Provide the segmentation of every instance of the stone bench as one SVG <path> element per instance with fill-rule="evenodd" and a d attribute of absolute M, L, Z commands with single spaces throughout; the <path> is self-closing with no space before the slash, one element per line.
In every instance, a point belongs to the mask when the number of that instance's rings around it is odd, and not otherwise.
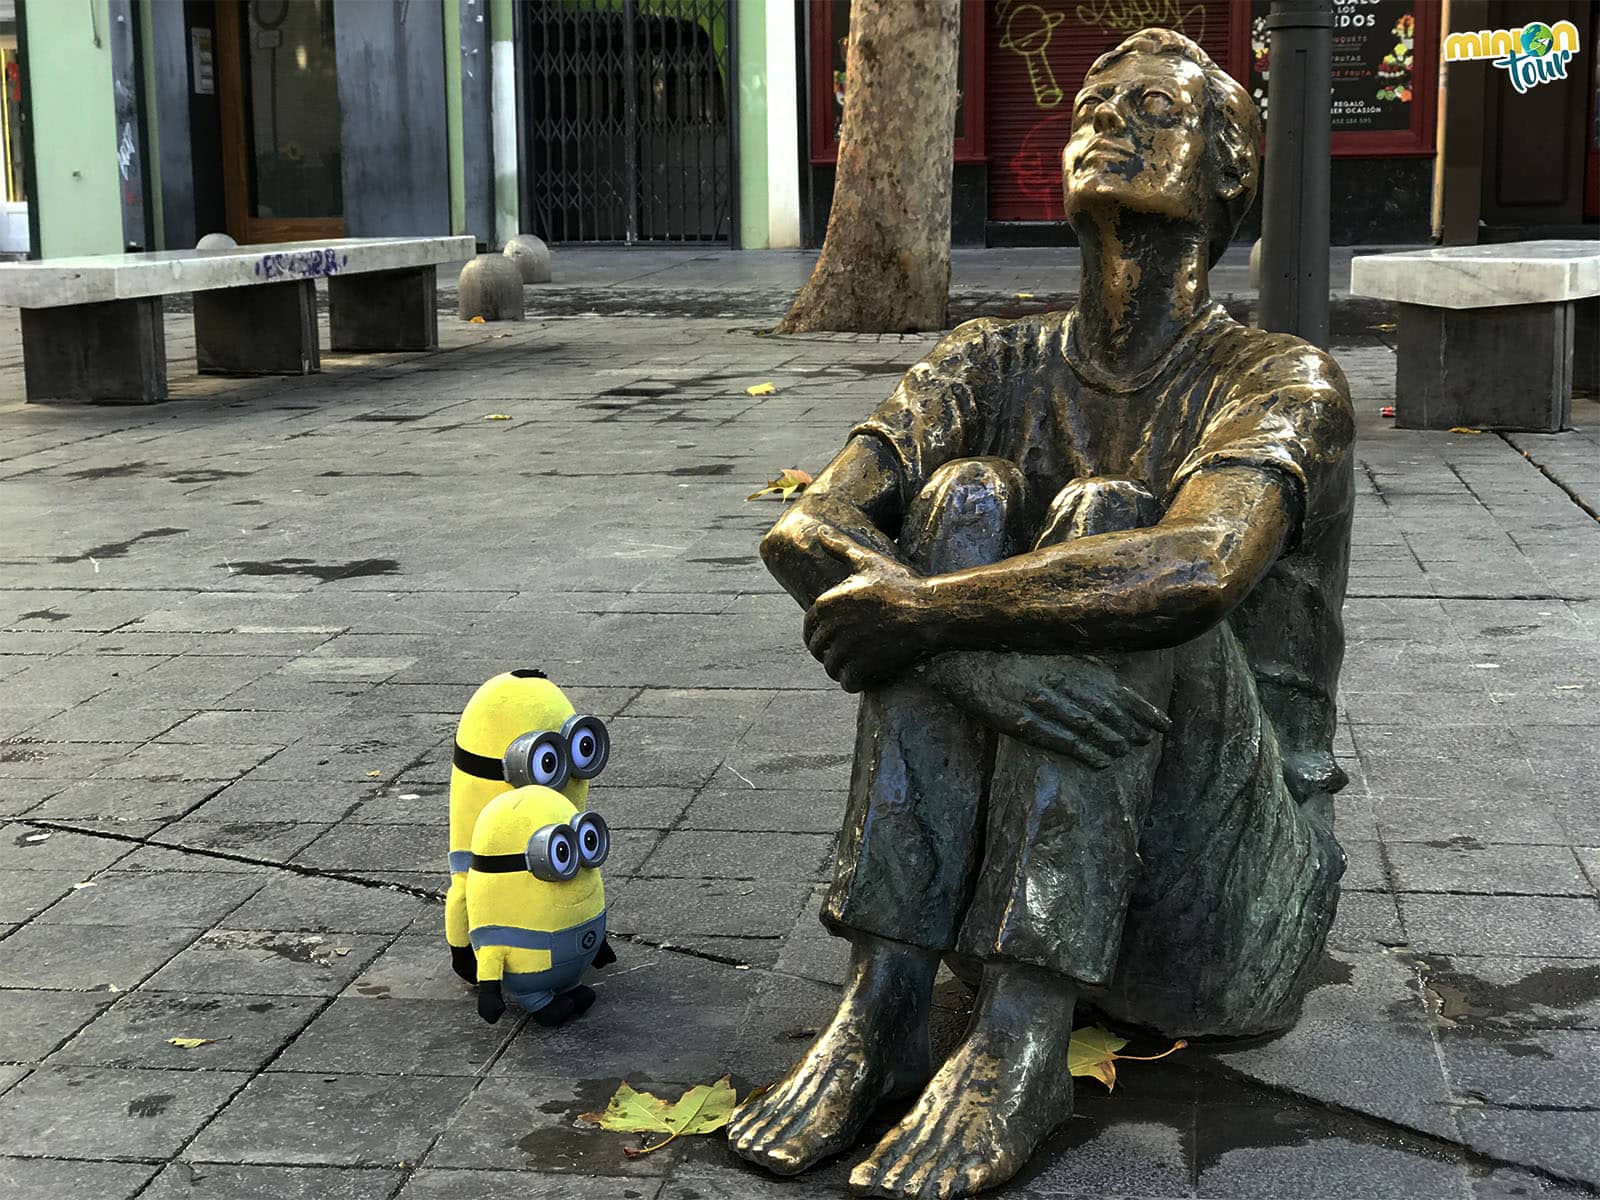
<path fill-rule="evenodd" d="M 1572 391 L 1600 388 L 1600 242 L 1538 241 L 1434 249 L 1353 258 L 1350 293 L 1393 301 L 1399 305 L 1395 421 L 1403 428 L 1446 429 L 1457 426 L 1555 432 L 1569 426 Z"/>
<path fill-rule="evenodd" d="M 474 257 L 474 239 L 463 237 L 363 238 L 55 259 L 0 265 L 0 304 L 20 308 L 27 400 L 34 402 L 152 403 L 168 398 L 162 296 L 193 292 L 198 370 L 204 374 L 310 374 L 320 369 L 315 279 L 328 280 L 331 351 L 429 350 L 437 348 L 436 266 Z"/>

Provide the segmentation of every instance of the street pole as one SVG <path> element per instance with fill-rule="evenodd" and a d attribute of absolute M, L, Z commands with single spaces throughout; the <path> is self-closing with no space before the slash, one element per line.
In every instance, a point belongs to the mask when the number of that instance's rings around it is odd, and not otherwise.
<path fill-rule="evenodd" d="M 1332 0 L 1273 0 L 1267 20 L 1269 35 L 1269 104 L 1263 205 L 1260 320 L 1262 329 L 1293 333 L 1324 349 L 1329 343 L 1329 266 Z"/>

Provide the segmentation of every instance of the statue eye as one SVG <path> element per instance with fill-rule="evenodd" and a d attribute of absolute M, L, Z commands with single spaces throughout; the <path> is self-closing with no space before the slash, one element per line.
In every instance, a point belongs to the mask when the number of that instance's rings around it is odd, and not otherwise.
<path fill-rule="evenodd" d="M 572 775 L 580 779 L 592 779 L 604 769 L 609 757 L 609 734 L 605 725 L 598 717 L 574 714 L 563 724 L 562 735 L 566 742 Z"/>
<path fill-rule="evenodd" d="M 1143 110 L 1149 116 L 1166 116 L 1176 107 L 1176 101 L 1171 95 L 1158 91 L 1151 90 L 1145 92 L 1141 102 Z"/>
<path fill-rule="evenodd" d="M 556 731 L 534 731 L 520 736 L 511 743 L 504 756 L 505 778 L 514 786 L 535 785 L 552 788 L 560 788 L 568 778 L 570 766 L 564 738 Z"/>
<path fill-rule="evenodd" d="M 578 816 L 573 823 L 581 866 L 589 868 L 599 868 L 609 855 L 610 836 L 607 824 L 598 814 L 587 812 Z"/>

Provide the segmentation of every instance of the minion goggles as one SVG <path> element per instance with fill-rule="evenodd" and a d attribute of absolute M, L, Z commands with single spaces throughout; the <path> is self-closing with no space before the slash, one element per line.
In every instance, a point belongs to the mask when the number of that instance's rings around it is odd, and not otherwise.
<path fill-rule="evenodd" d="M 589 780 L 600 774 L 609 759 L 609 734 L 603 721 L 591 715 L 575 714 L 566 720 L 559 731 L 535 731 L 522 734 L 511 742 L 500 760 L 470 752 L 457 743 L 453 748 L 452 765 L 469 775 L 486 780 L 503 780 L 515 787 L 536 785 L 558 790 L 571 778 Z"/>
<path fill-rule="evenodd" d="M 534 832 L 523 854 L 471 855 L 471 870 L 492 873 L 504 873 L 526 871 L 547 882 L 564 882 L 573 879 L 581 868 L 599 868 L 609 855 L 610 835 L 606 822 L 597 813 L 585 812 L 577 815 L 571 823 L 547 825 Z"/>

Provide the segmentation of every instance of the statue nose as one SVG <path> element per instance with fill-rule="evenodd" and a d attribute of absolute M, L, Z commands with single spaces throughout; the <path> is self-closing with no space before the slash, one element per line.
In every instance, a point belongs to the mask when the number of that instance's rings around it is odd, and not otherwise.
<path fill-rule="evenodd" d="M 1119 132 L 1126 128 L 1126 123 L 1114 101 L 1107 99 L 1094 108 L 1093 125 L 1096 132 L 1105 133 Z"/>

